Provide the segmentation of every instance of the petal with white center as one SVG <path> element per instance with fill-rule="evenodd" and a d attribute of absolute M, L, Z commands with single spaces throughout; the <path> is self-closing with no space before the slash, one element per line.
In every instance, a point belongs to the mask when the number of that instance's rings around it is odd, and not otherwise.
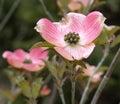
<path fill-rule="evenodd" d="M 78 45 L 74 46 L 67 46 L 63 48 L 57 47 L 55 47 L 55 49 L 60 55 L 69 60 L 80 60 L 84 58 L 87 58 L 92 52 L 95 46 L 93 43 L 91 43 L 85 46 Z"/>

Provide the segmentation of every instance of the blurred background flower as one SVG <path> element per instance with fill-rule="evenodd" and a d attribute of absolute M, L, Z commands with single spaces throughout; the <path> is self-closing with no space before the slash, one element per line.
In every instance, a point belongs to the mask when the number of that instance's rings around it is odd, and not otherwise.
<path fill-rule="evenodd" d="M 31 71 L 33 71 L 33 72 L 42 70 L 44 68 L 45 64 L 43 61 L 43 59 L 46 60 L 48 59 L 48 52 L 44 50 L 46 49 L 40 48 L 34 48 L 32 49 L 31 49 L 29 53 L 24 51 L 25 50 L 19 49 L 15 50 L 14 52 L 6 51 L 3 53 L 3 58 L 6 58 L 9 64 L 17 69 L 17 68 L 20 69 Z"/>

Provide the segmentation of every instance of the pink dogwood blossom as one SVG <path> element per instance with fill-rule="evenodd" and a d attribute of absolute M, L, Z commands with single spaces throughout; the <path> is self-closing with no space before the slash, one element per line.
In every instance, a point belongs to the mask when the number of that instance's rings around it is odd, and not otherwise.
<path fill-rule="evenodd" d="M 14 67 L 16 68 L 23 69 L 30 71 L 38 71 L 42 69 L 45 65 L 43 61 L 41 60 L 43 59 L 47 60 L 48 58 L 48 52 L 44 51 L 46 52 L 42 52 L 45 50 L 42 48 L 35 48 L 31 50 L 30 51 L 29 53 L 24 51 L 25 50 L 19 49 L 18 49 L 13 52 L 9 51 L 5 51 L 3 54 L 3 58 L 6 58 L 9 64 Z"/>
<path fill-rule="evenodd" d="M 91 6 L 92 4 L 94 1 L 95 0 L 70 0 L 69 5 L 68 3 L 68 7 L 71 11 L 80 10 L 82 8 L 82 4 L 85 8 L 87 5 L 88 7 L 89 1 Z"/>
<path fill-rule="evenodd" d="M 44 85 L 40 92 L 40 96 L 45 96 L 50 94 L 51 91 L 50 87 L 49 89 L 47 85 Z"/>
<path fill-rule="evenodd" d="M 82 75 L 86 77 L 89 77 L 93 74 L 96 67 L 94 65 L 90 65 L 87 63 L 85 63 L 86 67 L 86 68 L 83 69 L 83 74 Z M 102 73 L 103 74 L 102 70 L 101 72 L 97 72 L 93 77 L 92 82 L 94 83 L 98 83 L 96 82 L 100 81 Z M 77 64 L 76 70 L 77 70 L 82 67 L 78 65 Z"/>
<path fill-rule="evenodd" d="M 84 74 L 83 72 L 83 76 L 88 76 L 89 77 L 93 74 L 96 67 L 92 65 L 90 65 L 86 63 L 86 66 L 87 68 L 83 70 Z M 101 77 L 101 74 L 102 76 L 103 72 L 97 72 L 93 77 L 92 82 L 95 83 L 99 81 L 100 81 Z"/>
<path fill-rule="evenodd" d="M 87 7 L 88 5 L 92 5 L 95 0 L 68 0 L 68 5 L 67 5 L 70 11 L 80 10 L 84 8 L 82 7 Z M 61 3 L 64 3 L 60 0 L 57 0 L 57 5 L 61 8 L 65 7 L 62 5 L 65 5 Z"/>
<path fill-rule="evenodd" d="M 104 17 L 101 12 L 95 11 L 90 13 L 86 16 L 84 15 L 79 13 L 75 13 L 71 12 L 66 15 L 60 22 L 52 22 L 49 20 L 45 18 L 41 19 L 37 22 L 37 26 L 35 27 L 36 31 L 40 33 L 41 36 L 48 42 L 56 46 L 53 48 L 62 56 L 67 59 L 70 60 L 80 60 L 84 58 L 87 58 L 92 52 L 95 46 L 95 45 L 92 41 L 97 38 L 100 34 L 102 30 L 104 23 L 105 18 Z"/>

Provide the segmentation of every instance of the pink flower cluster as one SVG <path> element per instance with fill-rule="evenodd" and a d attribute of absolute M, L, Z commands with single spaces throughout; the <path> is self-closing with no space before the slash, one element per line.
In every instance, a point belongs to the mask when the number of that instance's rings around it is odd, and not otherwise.
<path fill-rule="evenodd" d="M 93 42 L 100 34 L 102 30 L 104 24 L 105 18 L 102 13 L 98 12 L 99 11 L 96 11 L 89 13 L 87 16 L 79 13 L 75 13 L 71 12 L 67 14 L 66 15 L 60 22 L 52 22 L 49 20 L 45 18 L 40 19 L 37 23 L 37 26 L 35 27 L 36 31 L 40 33 L 40 34 L 43 38 L 43 39 L 52 44 L 55 46 L 54 48 L 60 55 L 69 60 L 80 60 L 84 58 L 87 58 L 92 52 L 95 46 L 95 45 Z"/>
<path fill-rule="evenodd" d="M 35 48 L 31 50 L 30 51 L 29 53 L 24 51 L 25 50 L 19 49 L 18 49 L 13 52 L 9 51 L 5 51 L 3 54 L 3 57 L 7 59 L 8 63 L 12 66 L 19 69 L 24 69 L 30 71 L 38 71 L 42 69 L 45 65 L 43 61 L 42 60 L 42 59 L 47 60 L 48 58 L 48 52 L 44 51 L 44 49 L 42 48 Z"/>

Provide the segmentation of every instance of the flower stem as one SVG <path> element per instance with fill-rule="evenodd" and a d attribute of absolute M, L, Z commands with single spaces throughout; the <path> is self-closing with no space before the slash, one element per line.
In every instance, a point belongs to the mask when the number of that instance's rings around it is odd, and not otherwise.
<path fill-rule="evenodd" d="M 75 102 L 75 80 L 73 80 L 72 83 L 72 87 L 71 91 L 72 95 L 72 100 L 71 98 L 72 104 L 76 103 Z"/>
<path fill-rule="evenodd" d="M 39 0 L 47 16 L 53 21 L 54 21 L 54 19 L 47 9 L 43 1 L 44 0 Z"/>
<path fill-rule="evenodd" d="M 115 67 L 117 63 L 120 58 L 120 48 L 119 48 L 115 56 L 114 57 L 114 58 L 111 63 L 105 75 L 104 76 L 104 77 L 99 86 L 95 94 L 91 103 L 92 104 L 96 104 L 100 95 L 108 81 L 111 75 L 114 70 Z"/>
<path fill-rule="evenodd" d="M 29 104 L 37 104 L 37 101 L 35 99 L 31 98 L 29 101 Z"/>
<path fill-rule="evenodd" d="M 87 98 L 90 85 L 91 82 L 95 73 L 96 73 L 101 66 L 108 55 L 109 51 L 109 44 L 110 43 L 106 44 L 104 54 L 101 60 L 98 64 L 94 72 L 90 77 L 88 80 L 88 81 L 85 88 L 81 99 L 79 103 L 80 104 L 84 104 Z"/>
<path fill-rule="evenodd" d="M 64 94 L 63 91 L 62 86 L 59 86 L 58 89 L 59 93 L 62 103 L 63 104 L 65 104 Z"/>
<path fill-rule="evenodd" d="M 91 1 L 93 0 L 89 0 L 88 3 L 88 5 L 84 8 L 83 13 L 87 15 L 89 12 L 91 5 Z"/>
<path fill-rule="evenodd" d="M 71 90 L 72 98 L 71 100 L 72 104 L 75 104 L 75 86 L 76 82 L 75 77 L 75 70 L 73 70 L 73 75 L 71 80 L 72 86 Z"/>
<path fill-rule="evenodd" d="M 57 94 L 57 90 L 54 84 L 53 88 L 52 95 L 51 93 L 49 104 L 54 104 L 56 95 Z"/>

